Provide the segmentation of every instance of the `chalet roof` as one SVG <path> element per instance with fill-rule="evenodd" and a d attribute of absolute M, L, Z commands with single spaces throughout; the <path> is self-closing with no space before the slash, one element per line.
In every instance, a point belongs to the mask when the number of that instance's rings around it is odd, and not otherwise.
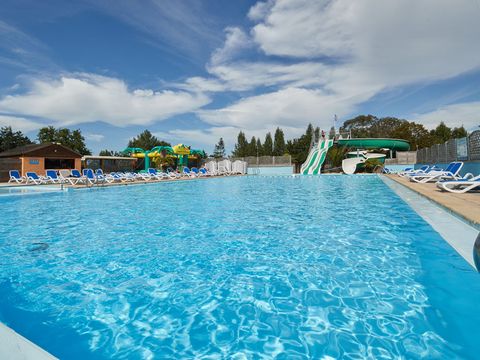
<path fill-rule="evenodd" d="M 80 158 L 83 156 L 67 147 L 57 143 L 43 143 L 41 144 L 31 144 L 22 146 L 0 153 L 0 158 L 13 157 L 21 157 L 25 156 L 36 157 L 61 158 Z"/>

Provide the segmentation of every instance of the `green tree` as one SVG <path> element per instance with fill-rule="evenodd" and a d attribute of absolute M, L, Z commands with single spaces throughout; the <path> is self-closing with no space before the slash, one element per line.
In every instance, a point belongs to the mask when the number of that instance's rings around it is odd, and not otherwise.
<path fill-rule="evenodd" d="M 332 126 L 329 131 L 328 135 L 329 139 L 334 139 L 336 134 L 335 129 L 335 128 L 336 127 Z"/>
<path fill-rule="evenodd" d="M 263 151 L 262 150 L 263 155 L 268 156 L 274 155 L 273 154 L 273 142 L 272 137 L 270 132 L 268 132 L 265 137 L 265 138 L 262 149 Z"/>
<path fill-rule="evenodd" d="M 31 140 L 20 131 L 14 132 L 11 126 L 5 126 L 0 128 L 0 152 L 8 150 L 21 146 L 27 145 L 32 143 Z"/>
<path fill-rule="evenodd" d="M 148 130 L 144 130 L 144 131 L 129 141 L 128 146 L 128 147 L 132 147 L 141 148 L 145 150 L 149 150 L 156 146 L 171 146 L 171 144 L 167 142 L 163 141 L 159 139 L 155 136 Z"/>
<path fill-rule="evenodd" d="M 258 156 L 263 156 L 263 146 L 261 142 L 260 138 L 257 138 L 257 143 L 256 145 Z"/>
<path fill-rule="evenodd" d="M 457 138 L 462 138 L 467 136 L 468 134 L 466 130 L 463 125 L 460 127 L 456 127 L 452 129 L 452 132 L 451 137 L 456 139 Z"/>
<path fill-rule="evenodd" d="M 443 143 L 449 140 L 452 136 L 452 131 L 442 120 L 439 125 L 432 131 L 432 135 L 435 137 L 435 141 L 438 143 Z"/>
<path fill-rule="evenodd" d="M 330 168 L 336 168 L 341 166 L 343 160 L 346 156 L 346 153 L 350 150 L 346 147 L 340 147 L 336 145 L 334 145 L 327 153 L 325 162 L 329 165 Z"/>
<path fill-rule="evenodd" d="M 257 156 L 258 152 L 257 143 L 257 139 L 253 136 L 250 141 L 248 147 L 248 156 Z"/>
<path fill-rule="evenodd" d="M 217 159 L 226 157 L 225 156 L 225 146 L 223 138 L 220 138 L 218 143 L 215 146 L 213 153 L 213 157 Z"/>
<path fill-rule="evenodd" d="M 99 151 L 99 156 L 123 156 L 123 154 L 117 151 L 110 150 L 106 149 Z"/>
<path fill-rule="evenodd" d="M 39 143 L 48 143 L 57 142 L 58 140 L 57 133 L 58 135 L 58 133 L 56 128 L 52 126 L 47 126 L 49 127 L 44 127 L 40 129 L 37 135 L 37 139 Z"/>
<path fill-rule="evenodd" d="M 90 150 L 86 146 L 84 137 L 79 129 L 71 131 L 70 129 L 64 128 L 56 128 L 52 126 L 48 126 L 40 129 L 37 136 L 39 143 L 59 143 L 83 155 L 91 155 Z"/>
<path fill-rule="evenodd" d="M 320 136 L 321 131 L 319 127 L 316 127 L 314 131 L 314 136 L 317 142 L 318 140 L 319 142 Z"/>
<path fill-rule="evenodd" d="M 274 135 L 273 154 L 275 156 L 281 156 L 285 154 L 286 148 L 285 140 L 283 131 L 278 127 L 277 128 Z"/>
<path fill-rule="evenodd" d="M 351 131 L 352 137 L 393 138 L 403 139 L 409 141 L 412 150 L 430 146 L 436 143 L 443 143 L 456 135 L 460 136 L 464 134 L 460 127 L 455 133 L 442 122 L 436 129 L 429 131 L 421 124 L 393 117 L 378 118 L 372 115 L 361 115 L 352 119 L 345 121 L 341 129 L 342 132 L 346 132 Z"/>
<path fill-rule="evenodd" d="M 295 138 L 291 140 L 287 141 L 286 149 L 288 154 L 290 154 L 292 158 L 292 162 L 298 164 L 302 164 L 307 158 L 311 143 L 314 133 L 314 129 L 312 125 L 313 124 L 309 124 L 304 135 L 299 138 Z"/>
<path fill-rule="evenodd" d="M 361 137 L 371 137 L 370 129 L 378 120 L 378 118 L 372 115 L 360 115 L 356 117 L 345 121 L 340 129 L 341 132 L 351 133 L 352 137 L 358 138 Z"/>
<path fill-rule="evenodd" d="M 240 131 L 237 138 L 237 142 L 235 145 L 234 150 L 232 153 L 233 156 L 238 157 L 243 157 L 247 156 L 249 144 L 244 133 Z"/>

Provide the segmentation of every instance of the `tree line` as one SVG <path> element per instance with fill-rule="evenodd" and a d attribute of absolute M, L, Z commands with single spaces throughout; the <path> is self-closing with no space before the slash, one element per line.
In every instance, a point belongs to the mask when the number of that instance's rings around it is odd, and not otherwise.
<path fill-rule="evenodd" d="M 145 130 L 128 141 L 127 147 L 134 148 L 140 148 L 145 150 L 149 150 L 157 146 L 171 146 L 171 144 L 160 139 L 154 135 L 148 130 Z M 99 152 L 99 156 L 122 156 L 121 151 L 116 151 L 105 149 Z"/>
<path fill-rule="evenodd" d="M 56 128 L 52 126 L 42 127 L 38 132 L 34 142 L 20 131 L 13 131 L 12 126 L 5 126 L 0 128 L 0 152 L 6 151 L 17 147 L 37 143 L 59 143 L 83 155 L 92 155 L 91 151 L 87 148 L 84 137 L 79 129 L 73 130 L 66 128 Z M 148 150 L 156 146 L 171 146 L 171 144 L 159 139 L 148 130 L 144 131 L 131 139 L 128 143 L 127 147 L 134 147 Z M 100 151 L 99 156 L 122 156 L 121 151 L 117 151 L 105 149 Z"/>
<path fill-rule="evenodd" d="M 392 117 L 385 117 L 381 118 L 371 115 L 361 115 L 354 118 L 347 120 L 340 129 L 340 132 L 350 132 L 353 137 L 395 138 L 402 139 L 409 141 L 412 150 L 428 147 L 437 144 L 444 143 L 450 139 L 466 137 L 467 133 L 466 129 L 462 126 L 451 128 L 441 121 L 435 129 L 429 130 L 421 124 L 405 120 Z"/>
<path fill-rule="evenodd" d="M 424 125 L 406 120 L 393 117 L 385 117 L 381 118 L 371 115 L 360 115 L 354 118 L 346 120 L 338 131 L 345 137 L 349 133 L 353 138 L 394 138 L 408 140 L 411 146 L 411 151 L 445 142 L 451 139 L 460 138 L 467 136 L 467 130 L 462 126 L 451 128 L 441 121 L 435 129 L 428 130 Z M 265 155 L 276 156 L 287 154 L 292 156 L 292 163 L 302 163 L 306 160 L 312 139 L 320 137 L 320 128 L 314 128 L 312 124 L 309 124 L 304 134 L 297 138 L 292 139 L 285 142 L 283 130 L 277 127 L 273 141 L 270 132 L 266 134 L 263 145 L 259 138 L 253 137 L 248 141 L 243 130 L 239 132 L 232 156 L 236 157 L 259 156 Z M 332 126 L 327 135 L 333 137 L 336 130 Z M 224 149 L 223 139 L 221 139 L 221 148 Z"/>
<path fill-rule="evenodd" d="M 237 138 L 237 142 L 233 151 L 232 154 L 235 157 L 260 156 L 281 156 L 285 154 L 287 150 L 283 130 L 276 128 L 273 139 L 270 132 L 266 133 L 263 143 L 260 138 L 253 136 L 250 141 L 248 141 L 243 131 L 240 131 Z"/>
<path fill-rule="evenodd" d="M 80 130 L 72 130 L 65 128 L 56 128 L 52 126 L 49 126 L 39 129 L 36 140 L 39 143 L 60 143 L 81 154 L 82 155 L 91 155 L 91 151 L 86 147 L 85 140 Z M 17 147 L 27 145 L 35 143 L 20 131 L 13 131 L 11 126 L 5 126 L 0 129 L 0 152 L 6 151 Z"/>
<path fill-rule="evenodd" d="M 354 138 L 362 137 L 383 138 L 397 138 L 409 141 L 412 150 L 419 149 L 448 141 L 454 138 L 461 138 L 467 136 L 467 130 L 462 126 L 451 128 L 441 121 L 435 129 L 429 130 L 421 124 L 393 117 L 386 117 L 380 118 L 373 115 L 361 115 L 345 121 L 340 129 L 341 134 L 349 133 Z M 318 138 L 321 130 L 309 124 L 304 134 L 297 138 L 285 141 L 284 132 L 279 126 L 275 131 L 273 138 L 269 131 L 262 140 L 254 136 L 248 141 L 244 132 L 240 130 L 232 155 L 236 157 L 259 156 L 280 156 L 286 154 L 291 154 L 293 163 L 303 163 L 306 159 L 313 136 Z M 91 151 L 87 148 L 84 137 L 79 129 L 73 130 L 65 128 L 56 128 L 52 126 L 40 128 L 35 141 L 41 143 L 53 142 L 62 144 L 83 155 L 91 155 Z M 35 143 L 20 131 L 13 131 L 11 126 L 0 127 L 0 153 L 16 147 Z M 171 146 L 170 144 L 156 137 L 149 130 L 145 130 L 130 140 L 127 146 L 142 148 L 147 150 L 157 146 Z M 215 146 L 213 156 L 217 158 L 225 157 L 225 144 L 223 138 Z M 120 156 L 120 152 L 106 149 L 101 151 L 100 155 Z M 331 128 L 330 135 L 335 130 Z"/>

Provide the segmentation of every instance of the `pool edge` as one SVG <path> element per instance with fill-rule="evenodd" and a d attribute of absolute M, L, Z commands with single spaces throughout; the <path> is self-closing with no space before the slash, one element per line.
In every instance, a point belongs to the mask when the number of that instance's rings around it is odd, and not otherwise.
<path fill-rule="evenodd" d="M 421 217 L 461 256 L 472 266 L 474 270 L 479 271 L 475 265 L 474 256 L 474 244 L 479 235 L 479 230 L 465 219 L 453 213 L 449 210 L 419 193 L 385 176 L 379 175 L 379 178 L 396 194 L 404 201 Z"/>
<path fill-rule="evenodd" d="M 0 322 L 0 358 L 14 360 L 59 360 L 57 358 L 46 351 L 4 324 Z"/>

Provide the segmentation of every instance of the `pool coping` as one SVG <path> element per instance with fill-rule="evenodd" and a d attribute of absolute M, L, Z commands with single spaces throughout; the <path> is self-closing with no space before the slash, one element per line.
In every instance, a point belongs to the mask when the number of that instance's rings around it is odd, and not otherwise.
<path fill-rule="evenodd" d="M 57 358 L 40 347 L 16 332 L 4 324 L 0 322 L 0 359 L 21 360 L 59 360 Z"/>
<path fill-rule="evenodd" d="M 426 183 L 422 184 L 409 181 L 407 178 L 392 174 L 384 176 L 421 195 L 452 213 L 454 215 L 469 223 L 480 231 L 480 217 L 476 214 L 480 214 L 480 204 L 477 204 L 478 200 L 478 194 L 469 193 L 459 194 L 449 193 L 444 191 L 440 191 L 433 183 Z"/>
<path fill-rule="evenodd" d="M 380 179 L 396 194 L 404 201 L 420 216 L 461 256 L 477 271 L 474 260 L 474 245 L 476 240 L 479 235 L 479 231 L 476 226 L 462 217 L 455 214 L 449 209 L 444 207 L 420 193 L 415 191 L 392 179 L 383 175 L 379 175 Z"/>

